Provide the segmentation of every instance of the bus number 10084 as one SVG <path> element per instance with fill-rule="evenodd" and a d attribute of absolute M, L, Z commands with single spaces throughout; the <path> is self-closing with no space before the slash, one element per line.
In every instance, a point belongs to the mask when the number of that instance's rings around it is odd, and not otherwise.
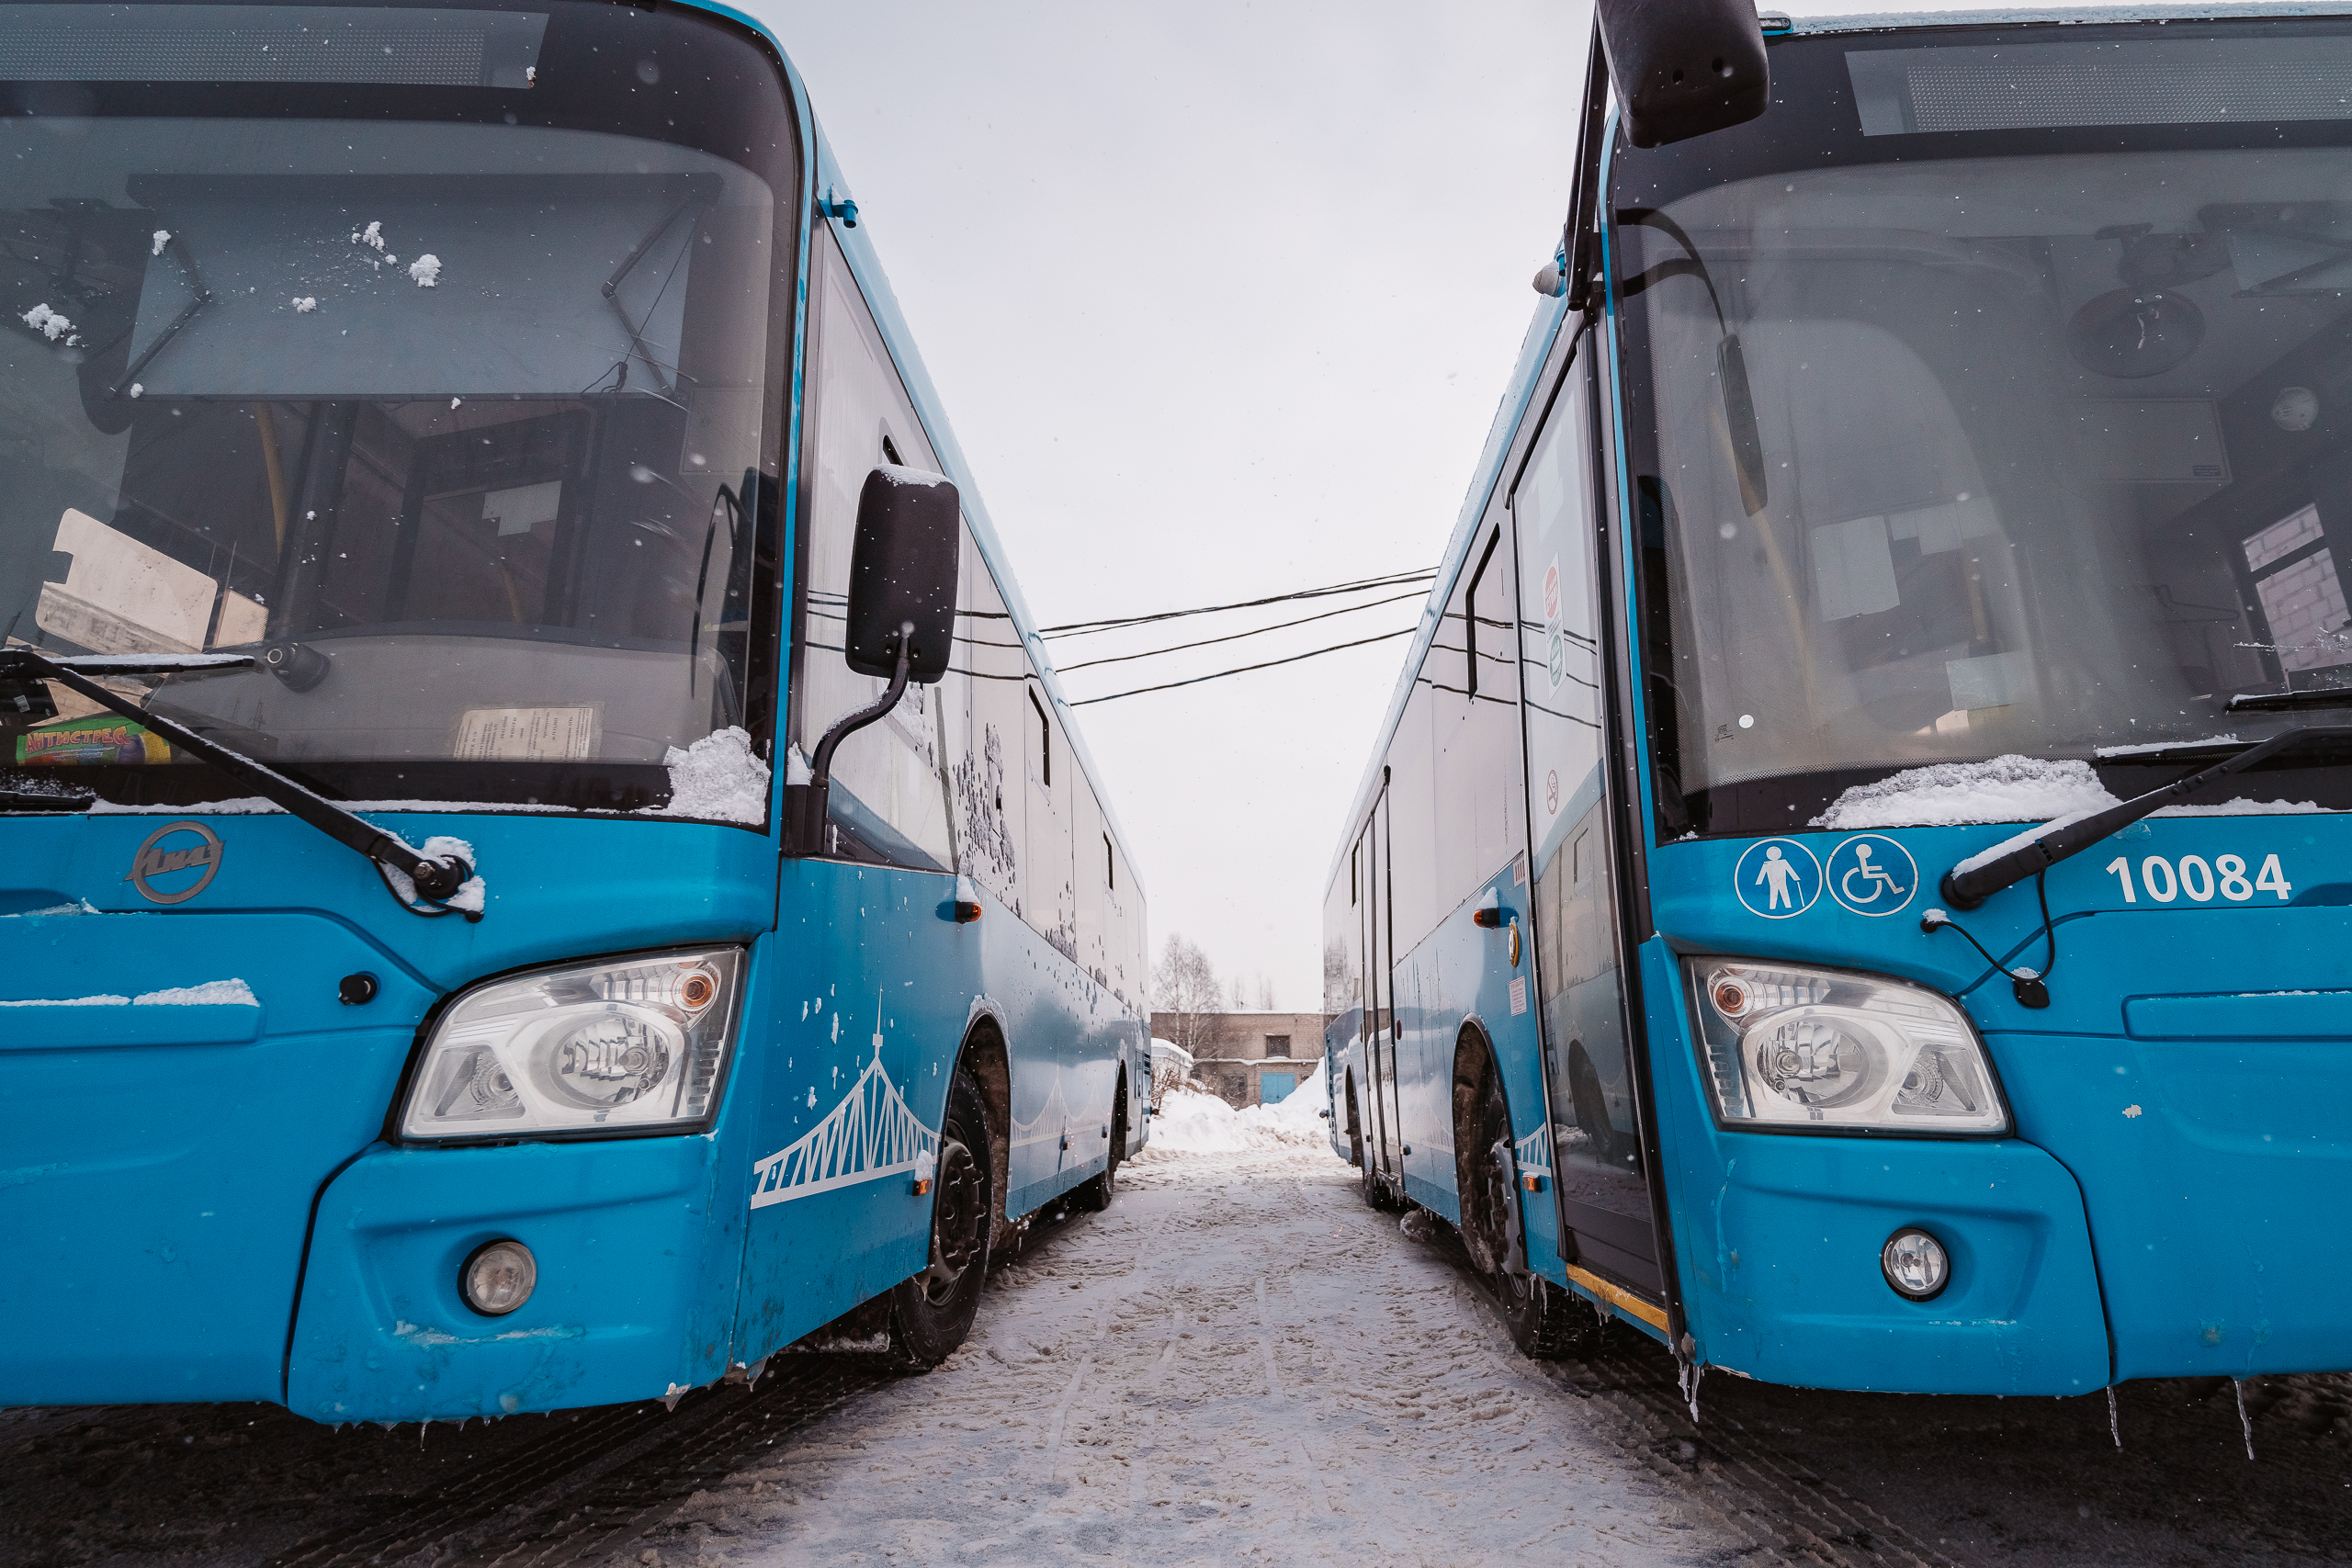
<path fill-rule="evenodd" d="M 2211 902 L 2217 896 L 2227 901 L 2248 902 L 2260 892 L 2273 893 L 2278 901 L 2288 901 L 2292 892 L 2277 853 L 2267 855 L 2251 881 L 2246 878 L 2247 860 L 2236 854 L 2221 854 L 2209 863 L 2202 855 L 2183 855 L 2177 863 L 2161 856 L 2149 855 L 2140 863 L 2137 890 L 2129 857 L 2118 856 L 2103 869 L 2120 879 L 2124 903 L 2136 904 L 2141 890 L 2154 902 L 2168 905 L 2182 896 L 2196 903 Z"/>

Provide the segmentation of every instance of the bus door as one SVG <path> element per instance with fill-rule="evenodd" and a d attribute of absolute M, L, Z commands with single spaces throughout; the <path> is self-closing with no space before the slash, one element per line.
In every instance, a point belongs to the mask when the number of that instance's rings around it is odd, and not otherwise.
<path fill-rule="evenodd" d="M 1605 736 L 1588 366 L 1581 353 L 1570 367 L 1511 497 L 1521 585 L 1521 671 L 1527 747 L 1537 984 L 1564 1257 L 1655 1297 L 1662 1291 L 1620 959 Z"/>
<path fill-rule="evenodd" d="M 1389 868 L 1388 795 L 1383 788 L 1359 845 L 1366 870 L 1368 897 L 1362 900 L 1364 1012 L 1364 1058 L 1371 1122 L 1366 1156 L 1373 1169 L 1402 1189 L 1401 1138 L 1396 1087 L 1396 1035 L 1391 969 L 1392 920 Z"/>

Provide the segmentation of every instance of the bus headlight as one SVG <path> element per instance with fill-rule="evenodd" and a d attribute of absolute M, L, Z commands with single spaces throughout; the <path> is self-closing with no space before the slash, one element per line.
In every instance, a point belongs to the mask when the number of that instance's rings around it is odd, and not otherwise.
<path fill-rule="evenodd" d="M 1996 1134 L 2008 1131 L 2009 1119 L 1984 1048 L 1968 1019 L 1951 999 L 1925 987 L 1886 977 L 1715 958 L 1685 959 L 1710 1093 L 1723 1122 L 1799 1130 L 1850 1129 L 1938 1134 Z"/>
<path fill-rule="evenodd" d="M 609 1134 L 682 1130 L 706 1121 L 715 1103 L 736 1023 L 743 953 L 739 947 L 718 947 L 644 953 L 505 976 L 464 991 L 443 1011 L 413 1077 L 399 1122 L 402 1137 L 426 1140 L 503 1138 L 548 1134 Z"/>

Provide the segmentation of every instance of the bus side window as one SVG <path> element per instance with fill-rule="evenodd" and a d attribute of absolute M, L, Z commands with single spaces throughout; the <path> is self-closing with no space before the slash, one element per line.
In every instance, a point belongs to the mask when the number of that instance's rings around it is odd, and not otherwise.
<path fill-rule="evenodd" d="M 815 325 L 801 570 L 803 602 L 792 736 L 804 759 L 834 719 L 876 699 L 885 682 L 850 671 L 840 653 L 858 494 L 874 466 L 887 461 L 936 470 L 939 465 L 837 243 L 828 231 L 817 242 L 810 295 Z M 912 686 L 885 719 L 851 737 L 834 757 L 826 854 L 927 869 L 954 870 L 960 860 L 947 770 L 968 746 L 970 677 L 953 672 L 936 686 Z M 971 668 L 960 643 L 954 671 Z"/>

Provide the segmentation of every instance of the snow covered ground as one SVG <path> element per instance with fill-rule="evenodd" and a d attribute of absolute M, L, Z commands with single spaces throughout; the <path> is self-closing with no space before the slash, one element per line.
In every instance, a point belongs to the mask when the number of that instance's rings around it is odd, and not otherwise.
<path fill-rule="evenodd" d="M 1192 1106 L 1168 1119 L 1186 1130 L 1127 1167 L 1110 1213 L 1066 1228 L 993 1281 L 972 1341 L 935 1372 L 898 1382 L 798 1434 L 768 1462 L 699 1497 L 672 1520 L 663 1561 L 751 1564 L 1332 1562 L 1660 1564 L 1713 1561 L 1730 1540 L 1661 1476 L 1645 1438 L 1608 1408 L 1561 1397 L 1557 1373 L 1521 1360 L 1447 1257 L 1402 1240 L 1396 1217 L 1369 1211 L 1327 1144 L 1289 1142 L 1268 1132 L 1274 1111 L 1234 1113 Z M 1184 1139 L 1226 1143 L 1260 1139 L 1273 1146 L 1198 1152 L 1170 1146 Z"/>

